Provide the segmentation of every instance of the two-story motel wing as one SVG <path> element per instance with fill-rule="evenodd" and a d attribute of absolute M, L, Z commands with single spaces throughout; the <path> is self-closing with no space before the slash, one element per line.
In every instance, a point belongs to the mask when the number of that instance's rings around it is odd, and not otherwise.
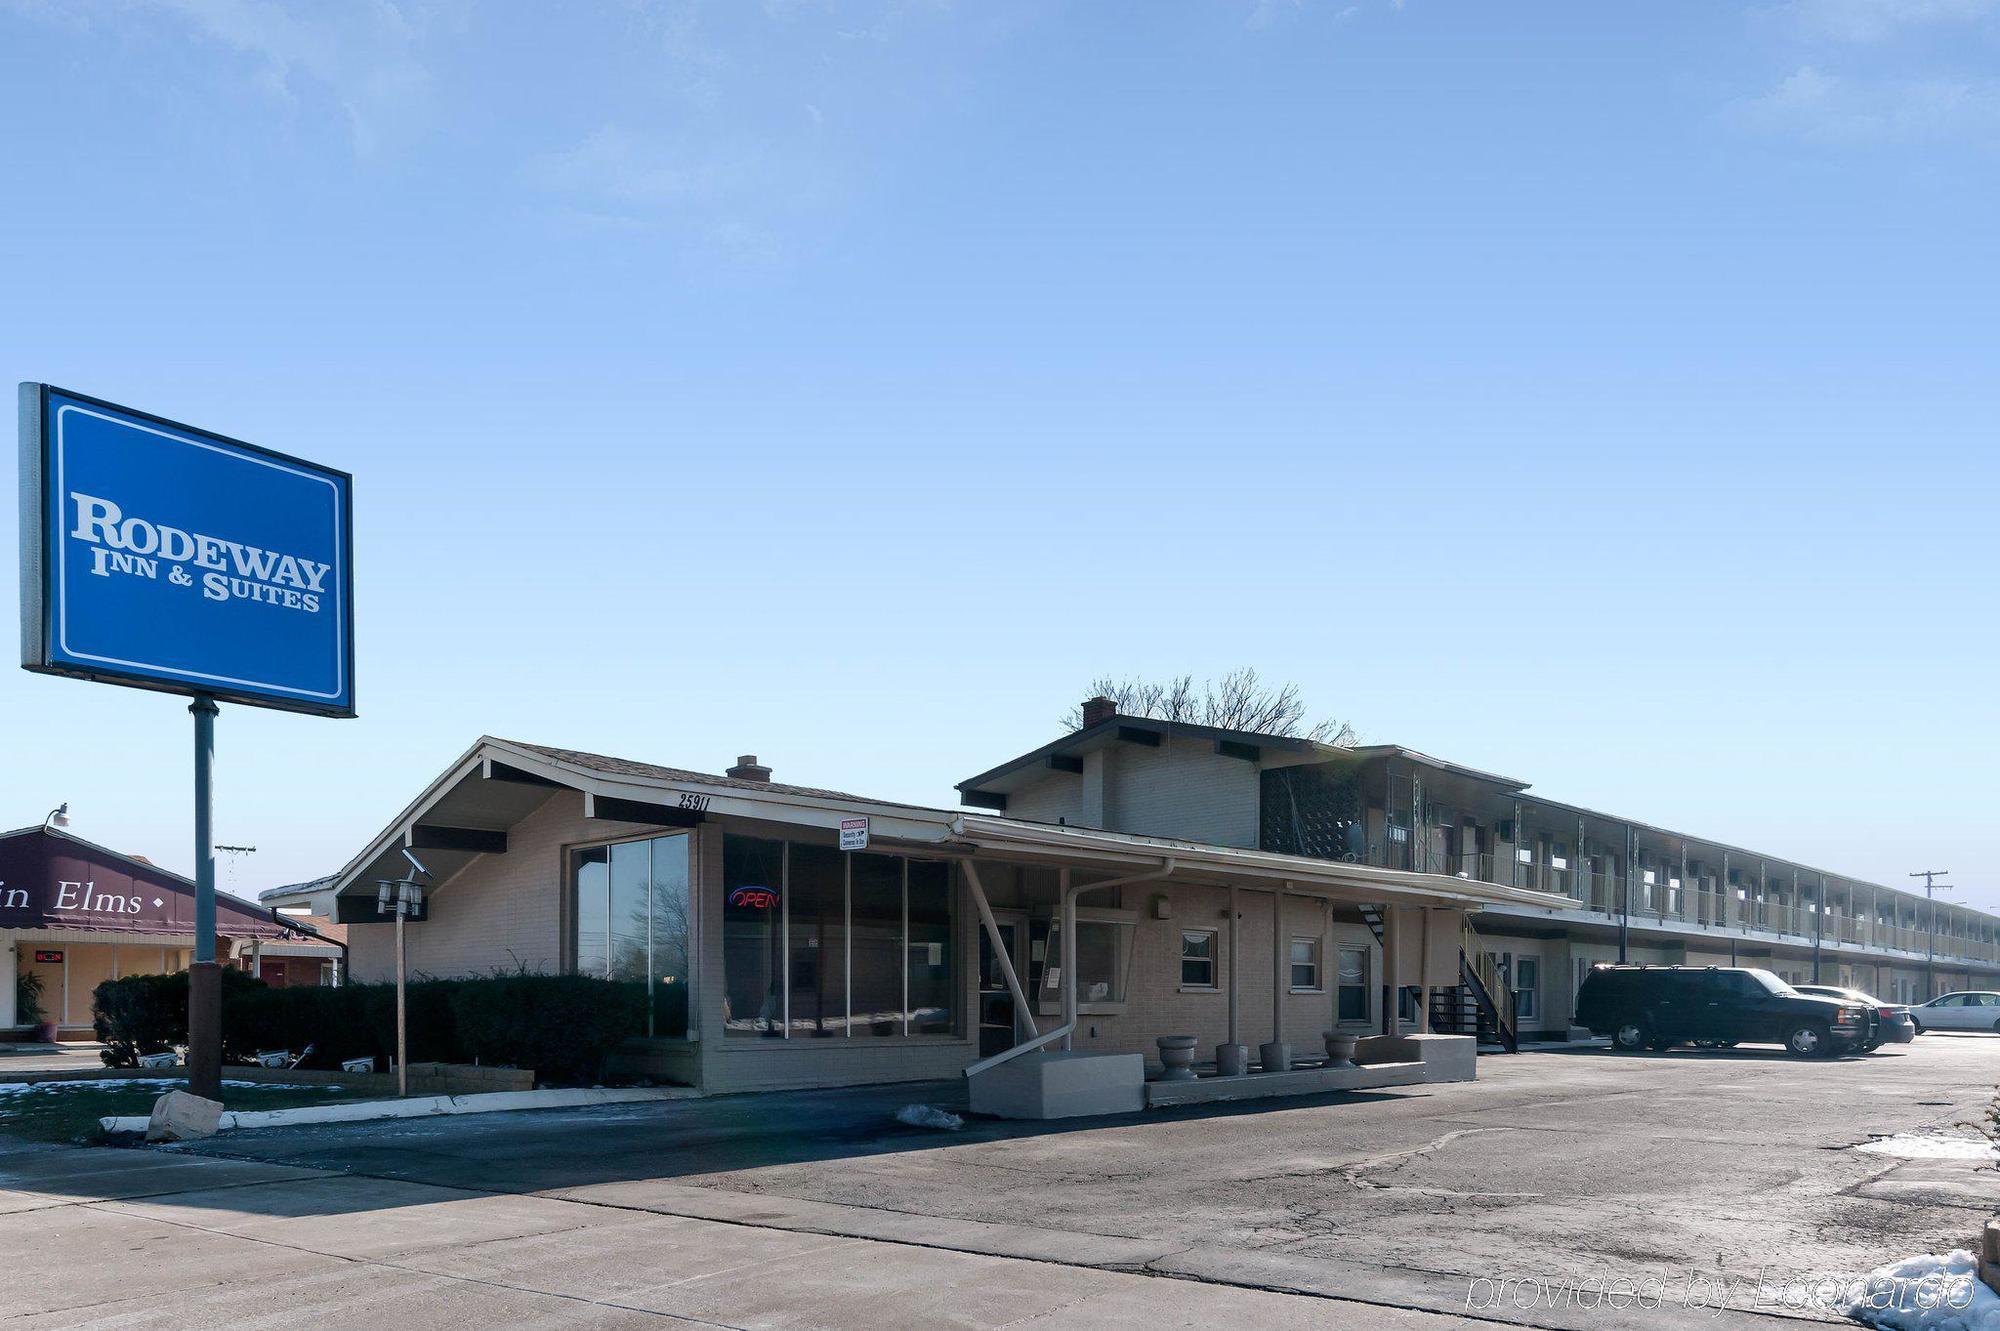
<path fill-rule="evenodd" d="M 635 1066 L 658 1076 L 725 1091 L 939 1077 L 1052 1055 L 1165 1058 L 1161 1039 L 1188 1041 L 1223 1073 L 1338 1065 L 1335 1037 L 1387 1037 L 1359 1061 L 1425 1063 L 1409 1042 L 1477 1032 L 1490 1041 L 1567 1037 L 1574 986 L 1592 961 L 1760 964 L 1790 977 L 1849 981 L 1901 1000 L 2000 979 L 1994 918 L 1751 851 L 1530 795 L 1525 783 L 1382 745 L 1352 748 L 1126 716 L 1093 699 L 1081 728 L 959 784 L 963 809 L 930 808 L 779 781 L 751 758 L 719 774 L 484 738 L 426 788 L 337 875 L 265 900 L 312 907 L 347 926 L 355 980 L 393 975 L 392 927 L 377 908 L 378 884 L 408 871 L 402 849 L 415 849 L 435 876 L 407 935 L 411 972 L 444 976 L 523 967 L 645 982 L 651 1015 Z M 866 848 L 841 848 L 858 827 Z"/>
<path fill-rule="evenodd" d="M 2000 984 L 2000 921 L 1985 913 L 1700 836 L 1533 795 L 1526 782 L 1453 764 L 1394 744 L 1348 748 L 1127 717 L 1086 704 L 1086 727 L 959 784 L 963 802 L 1014 817 L 1101 826 L 1134 833 L 1197 836 L 1230 844 L 1527 889 L 1565 898 L 1558 909 L 1489 902 L 1472 919 L 1508 1000 L 1486 1025 L 1515 1023 L 1521 1039 L 1559 1039 L 1567 1036 L 1574 992 L 1589 965 L 1610 961 L 1761 966 L 1790 981 L 1852 984 L 1893 1002 L 1919 1002 L 1942 992 Z"/>

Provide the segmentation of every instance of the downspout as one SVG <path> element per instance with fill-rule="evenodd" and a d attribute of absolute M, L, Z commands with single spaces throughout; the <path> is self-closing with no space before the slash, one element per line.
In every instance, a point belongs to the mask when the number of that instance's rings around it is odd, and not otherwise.
<path fill-rule="evenodd" d="M 1228 953 L 1229 975 L 1227 1044 L 1232 1047 L 1240 1045 L 1240 986 L 1239 982 L 1240 932 L 1239 889 L 1233 885 L 1229 889 L 1229 922 Z"/>
<path fill-rule="evenodd" d="M 1067 1051 L 1073 1049 L 1073 1036 L 1078 1014 L 1076 947 L 1076 901 L 1081 894 L 1153 881 L 1169 876 L 1175 871 L 1178 862 L 1168 857 L 1159 869 L 1140 874 L 1078 886 L 1070 886 L 1070 869 L 1060 870 L 1062 902 L 1063 1015 L 1064 1021 L 1063 1048 Z"/>

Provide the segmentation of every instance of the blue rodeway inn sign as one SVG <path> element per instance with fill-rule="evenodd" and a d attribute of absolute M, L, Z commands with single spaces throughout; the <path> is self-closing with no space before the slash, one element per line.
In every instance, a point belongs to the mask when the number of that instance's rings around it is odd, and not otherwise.
<path fill-rule="evenodd" d="M 354 716 L 350 479 L 345 473 L 38 383 L 22 386 L 23 665 L 34 670 L 263 706 L 340 716 Z"/>
<path fill-rule="evenodd" d="M 340 717 L 354 716 L 351 479 L 348 474 L 45 384 L 25 383 L 20 388 L 23 665 L 30 670 L 188 695 L 194 723 L 194 836 L 193 957 L 189 968 L 188 1085 L 194 1095 L 220 1101 L 220 983 L 215 951 L 213 756 L 218 700 Z"/>

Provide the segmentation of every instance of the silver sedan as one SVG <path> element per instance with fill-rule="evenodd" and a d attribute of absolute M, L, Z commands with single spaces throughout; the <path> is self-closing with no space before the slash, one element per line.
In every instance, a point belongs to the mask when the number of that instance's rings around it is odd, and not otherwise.
<path fill-rule="evenodd" d="M 1943 1030 L 2000 1032 L 2000 992 L 1982 991 L 1962 991 L 1943 995 L 1910 1011 L 1920 1031 Z"/>
<path fill-rule="evenodd" d="M 1808 995 L 1833 998 L 1866 1005 L 1874 1015 L 1874 1028 L 1863 1047 L 1864 1051 L 1887 1043 L 1908 1043 L 1914 1040 L 1919 1029 L 1908 1007 L 1886 1003 L 1870 994 L 1853 988 L 1809 984 L 1793 986 L 1800 992 Z M 2000 1018 L 2000 1010 L 1996 1010 L 1995 1016 Z"/>

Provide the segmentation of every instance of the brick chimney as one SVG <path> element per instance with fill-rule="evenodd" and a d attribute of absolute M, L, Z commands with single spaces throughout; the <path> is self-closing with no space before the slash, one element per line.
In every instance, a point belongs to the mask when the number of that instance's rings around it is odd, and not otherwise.
<path fill-rule="evenodd" d="M 772 774 L 771 767 L 759 764 L 755 754 L 747 754 L 738 756 L 735 765 L 728 768 L 726 774 L 732 778 L 769 783 Z"/>
<path fill-rule="evenodd" d="M 1112 699 L 1100 695 L 1086 700 L 1082 705 L 1082 725 L 1087 728 L 1100 724 L 1113 718 L 1118 714 L 1116 704 Z"/>

